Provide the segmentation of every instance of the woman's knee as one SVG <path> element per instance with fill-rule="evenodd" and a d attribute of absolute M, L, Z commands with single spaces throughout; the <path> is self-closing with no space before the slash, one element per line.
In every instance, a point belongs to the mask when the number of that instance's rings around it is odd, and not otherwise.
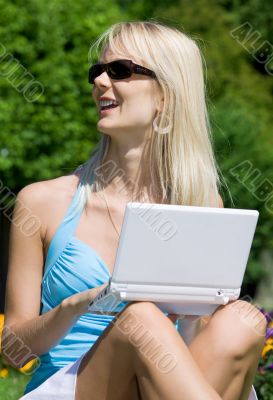
<path fill-rule="evenodd" d="M 133 358 L 133 363 L 136 370 L 140 367 L 154 365 L 161 373 L 168 373 L 176 366 L 177 362 L 175 355 L 170 352 L 169 347 L 169 342 L 171 339 L 171 330 L 176 331 L 173 324 L 157 306 L 150 302 L 142 301 L 144 302 L 136 302 L 127 307 L 120 316 L 115 323 L 115 329 L 119 336 L 119 340 L 131 349 L 131 354 Z"/>
<path fill-rule="evenodd" d="M 124 343 L 129 342 L 136 347 L 137 343 L 135 342 L 140 342 L 140 338 L 143 342 L 144 337 L 155 336 L 159 329 L 160 325 L 166 323 L 166 319 L 171 324 L 164 314 L 156 305 L 151 302 L 145 301 L 139 302 L 133 302 L 126 306 L 124 310 L 120 314 L 113 323 L 115 327 L 115 333 L 118 338 L 118 340 Z"/>
<path fill-rule="evenodd" d="M 238 300 L 230 303 L 228 305 L 219 307 L 214 313 L 207 325 L 207 329 L 209 329 L 213 339 L 213 342 L 220 354 L 239 359 L 243 358 L 247 354 L 260 352 L 265 339 L 266 325 L 266 320 L 264 316 L 254 305 L 242 300 Z"/>

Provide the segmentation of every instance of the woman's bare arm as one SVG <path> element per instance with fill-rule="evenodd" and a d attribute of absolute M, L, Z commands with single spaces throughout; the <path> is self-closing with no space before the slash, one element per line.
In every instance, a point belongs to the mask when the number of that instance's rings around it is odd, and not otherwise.
<path fill-rule="evenodd" d="M 6 361 L 15 367 L 22 366 L 32 359 L 46 352 L 60 341 L 76 322 L 80 315 L 87 311 L 87 307 L 90 301 L 103 286 L 74 295 L 66 299 L 59 305 L 47 313 L 40 315 L 41 284 L 42 280 L 44 260 L 43 253 L 43 239 L 46 227 L 44 214 L 42 210 L 48 210 L 48 188 L 45 183 L 39 182 L 26 187 L 18 194 L 12 220 L 10 238 L 10 255 L 6 290 L 5 323 L 2 335 L 2 354 Z M 23 223 L 27 213 L 38 220 L 37 229 L 27 229 L 30 225 Z"/>

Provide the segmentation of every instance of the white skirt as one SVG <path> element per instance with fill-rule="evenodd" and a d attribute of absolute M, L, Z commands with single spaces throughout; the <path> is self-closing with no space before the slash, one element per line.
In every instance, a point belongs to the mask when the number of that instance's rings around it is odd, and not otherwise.
<path fill-rule="evenodd" d="M 35 389 L 23 396 L 18 400 L 75 400 L 76 381 L 77 375 L 78 370 L 82 359 L 86 354 L 85 352 L 75 363 L 71 363 L 66 366 L 62 368 L 50 377 L 44 382 Z M 254 387 L 252 386 L 251 394 L 247 400 L 258 400 Z"/>
<path fill-rule="evenodd" d="M 35 389 L 23 396 L 18 400 L 74 400 L 75 398 L 77 372 L 79 368 L 82 359 L 86 353 L 84 353 L 78 360 L 74 362 L 69 364 L 62 368 L 50 377 Z"/>

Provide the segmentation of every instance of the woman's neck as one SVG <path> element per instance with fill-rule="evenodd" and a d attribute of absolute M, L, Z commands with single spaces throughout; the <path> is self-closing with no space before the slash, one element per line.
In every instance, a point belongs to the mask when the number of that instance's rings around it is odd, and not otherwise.
<path fill-rule="evenodd" d="M 105 186 L 105 190 L 108 190 L 109 194 L 112 192 L 119 193 L 121 196 L 130 198 L 135 197 L 142 192 L 147 193 L 147 187 L 151 186 L 150 174 L 148 172 L 149 166 L 145 156 L 144 147 L 143 143 L 135 147 L 129 146 L 131 147 L 122 146 L 111 143 L 106 157 L 104 160 L 103 164 L 110 165 L 107 172 L 107 177 L 104 176 Z"/>

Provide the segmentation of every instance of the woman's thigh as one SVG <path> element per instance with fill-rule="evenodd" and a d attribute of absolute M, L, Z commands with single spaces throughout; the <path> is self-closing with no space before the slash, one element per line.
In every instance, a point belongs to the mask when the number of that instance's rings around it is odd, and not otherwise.
<path fill-rule="evenodd" d="M 80 364 L 77 374 L 75 393 L 75 400 L 84 400 L 88 398 L 92 398 L 92 400 L 102 399 L 117 400 L 140 400 L 141 398 L 133 363 L 133 346 L 131 346 L 125 335 L 120 335 L 120 330 L 116 327 L 118 319 L 122 318 L 124 312 L 127 306 L 109 325 L 88 352 L 84 356 Z"/>

